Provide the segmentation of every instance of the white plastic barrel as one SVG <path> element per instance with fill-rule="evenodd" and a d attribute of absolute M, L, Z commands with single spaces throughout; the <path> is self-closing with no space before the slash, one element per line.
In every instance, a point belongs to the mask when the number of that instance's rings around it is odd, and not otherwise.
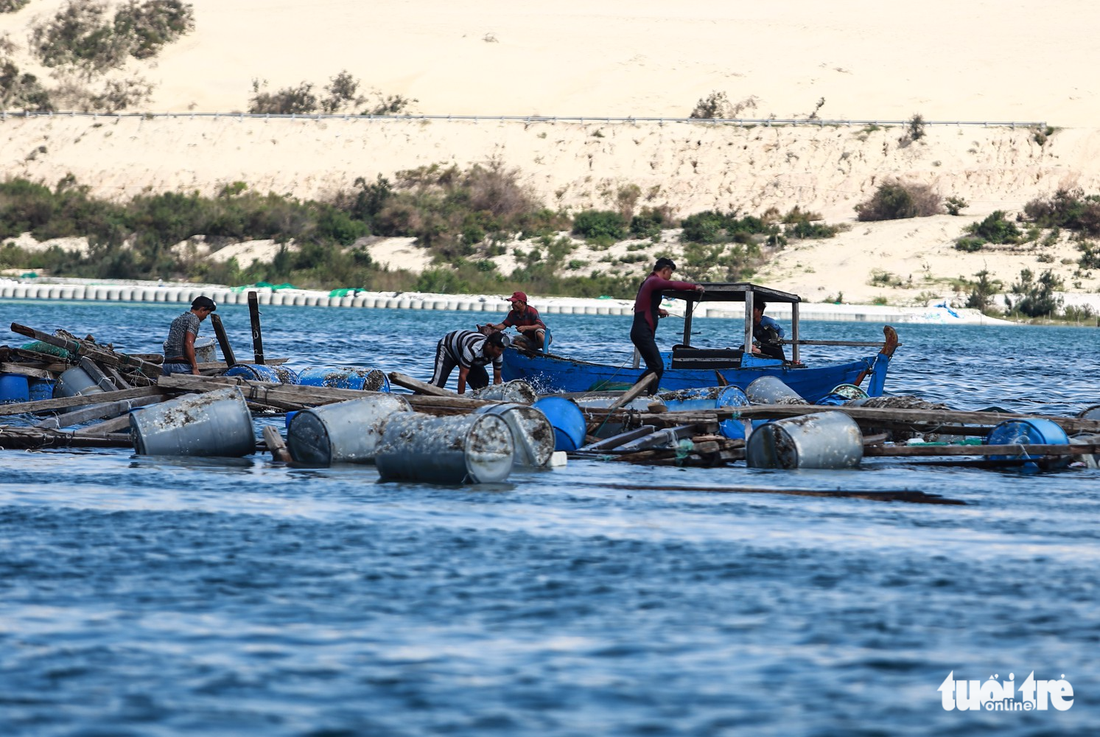
<path fill-rule="evenodd" d="M 749 384 L 745 389 L 745 393 L 749 401 L 753 404 L 806 404 L 805 400 L 781 380 L 772 376 L 762 376 Z"/>
<path fill-rule="evenodd" d="M 385 423 L 395 415 L 413 411 L 407 400 L 397 395 L 378 395 L 302 410 L 293 416 L 287 430 L 287 447 L 294 461 L 313 466 L 328 466 L 335 463 L 372 463 Z"/>
<path fill-rule="evenodd" d="M 147 407 L 131 414 L 130 422 L 136 450 L 139 455 L 196 456 L 240 457 L 255 452 L 255 439 L 251 415 L 244 397 L 238 387 L 228 387 L 207 393 L 187 395 Z"/>
<path fill-rule="evenodd" d="M 746 448 L 746 462 L 749 467 L 793 469 L 798 468 L 833 469 L 851 468 L 859 465 L 863 454 L 863 437 L 856 422 L 843 412 L 829 411 L 777 420 L 755 429 L 750 436 Z"/>
<path fill-rule="evenodd" d="M 492 483 L 504 481 L 512 469 L 515 450 L 512 432 L 505 420 L 497 416 L 476 414 L 438 417 L 416 413 L 394 415 L 385 425 L 381 441 L 377 449 L 375 461 L 382 480 L 410 480 L 441 484 Z"/>
<path fill-rule="evenodd" d="M 513 463 L 517 466 L 542 467 L 547 465 L 555 449 L 556 442 L 554 429 L 543 412 L 530 406 L 521 404 L 505 403 L 481 406 L 475 410 L 475 414 L 494 415 L 504 419 L 512 433 L 515 449 Z"/>
<path fill-rule="evenodd" d="M 484 400 L 505 402 L 528 405 L 533 404 L 538 398 L 534 388 L 524 380 L 518 379 L 498 384 L 493 384 L 470 393 L 471 398 Z"/>

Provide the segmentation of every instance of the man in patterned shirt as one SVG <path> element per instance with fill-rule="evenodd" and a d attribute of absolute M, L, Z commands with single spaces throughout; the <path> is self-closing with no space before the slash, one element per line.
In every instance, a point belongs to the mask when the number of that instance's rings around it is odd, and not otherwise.
<path fill-rule="evenodd" d="M 175 373 L 187 373 L 200 376 L 194 348 L 194 343 L 199 331 L 200 323 L 216 310 L 216 304 L 212 299 L 201 295 L 192 302 L 191 309 L 178 317 L 171 323 L 168 336 L 163 345 L 164 351 L 163 376 Z"/>
<path fill-rule="evenodd" d="M 502 331 L 511 326 L 515 326 L 520 335 L 514 343 L 515 347 L 535 351 L 548 352 L 548 348 L 552 341 L 551 333 L 535 308 L 529 306 L 525 292 L 517 291 L 510 297 L 511 310 L 500 324 L 487 324 L 490 329 Z"/>
<path fill-rule="evenodd" d="M 502 355 L 506 343 L 504 333 L 496 332 L 486 336 L 474 331 L 456 330 L 444 336 L 437 344 L 435 367 L 430 383 L 441 388 L 445 387 L 452 370 L 457 366 L 459 370 L 457 394 L 464 394 L 468 383 L 473 390 L 488 387 L 489 381 L 485 366 L 492 362 L 493 368 L 493 384 L 502 384 Z"/>

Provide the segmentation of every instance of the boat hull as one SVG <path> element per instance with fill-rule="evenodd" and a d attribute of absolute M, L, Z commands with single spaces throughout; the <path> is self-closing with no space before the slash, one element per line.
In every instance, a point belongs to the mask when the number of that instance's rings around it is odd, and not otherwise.
<path fill-rule="evenodd" d="M 888 356 L 880 354 L 849 362 L 813 367 L 768 366 L 720 369 L 664 369 L 659 390 L 668 391 L 719 385 L 716 374 L 720 374 L 727 383 L 744 389 L 754 380 L 763 376 L 775 376 L 809 402 L 816 402 L 829 394 L 837 385 L 857 383 L 864 375 L 874 375 L 867 390 L 870 396 L 881 396 Z M 528 355 L 510 348 L 504 352 L 502 373 L 505 380 L 524 379 L 542 393 L 603 391 L 628 388 L 638 381 L 645 370 L 592 363 L 551 355 Z"/>

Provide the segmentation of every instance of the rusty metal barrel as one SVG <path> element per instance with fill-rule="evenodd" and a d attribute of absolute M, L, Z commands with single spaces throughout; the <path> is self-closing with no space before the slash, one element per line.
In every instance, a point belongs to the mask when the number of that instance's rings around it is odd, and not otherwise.
<path fill-rule="evenodd" d="M 511 472 L 515 450 L 512 432 L 505 420 L 498 416 L 474 414 L 438 417 L 417 413 L 395 415 L 386 423 L 376 453 L 375 461 L 382 480 L 409 480 L 440 484 L 491 483 L 504 481 Z"/>
<path fill-rule="evenodd" d="M 755 429 L 750 436 L 746 448 L 746 462 L 749 467 L 792 469 L 798 468 L 831 469 L 851 468 L 859 465 L 863 455 L 863 438 L 857 423 L 843 412 L 827 411 L 774 421 Z"/>
<path fill-rule="evenodd" d="M 328 466 L 335 463 L 368 463 L 373 462 L 385 422 L 397 413 L 412 412 L 411 404 L 403 397 L 389 394 L 379 394 L 303 410 L 294 414 L 287 427 L 287 446 L 292 458 L 297 463 L 314 466 Z"/>
<path fill-rule="evenodd" d="M 187 395 L 144 408 L 130 415 L 131 432 L 138 455 L 197 456 L 241 457 L 255 452 L 255 438 L 251 414 L 243 395 L 238 387 L 226 387 L 211 392 Z"/>

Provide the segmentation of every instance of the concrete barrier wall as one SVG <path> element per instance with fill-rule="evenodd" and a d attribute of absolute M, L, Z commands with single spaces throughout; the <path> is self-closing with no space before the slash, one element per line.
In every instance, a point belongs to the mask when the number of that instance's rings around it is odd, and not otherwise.
<path fill-rule="evenodd" d="M 173 286 L 35 284 L 0 282 L 0 299 L 27 300 L 79 300 L 121 302 L 162 302 L 167 304 L 188 305 L 199 295 L 208 296 L 220 305 L 247 304 L 249 291 Z M 503 300 L 449 295 L 390 295 L 369 293 L 334 296 L 319 292 L 257 290 L 259 305 L 324 307 L 354 309 L 403 309 L 498 313 L 502 319 L 507 310 Z M 937 308 L 903 308 L 850 305 L 816 305 L 803 303 L 799 309 L 803 320 L 821 320 L 884 323 L 944 323 L 977 321 L 951 319 L 947 311 Z M 542 305 L 540 312 L 547 315 L 581 315 L 632 316 L 632 306 L 612 303 L 588 304 L 580 300 Z M 744 311 L 739 304 L 710 304 L 697 308 L 693 315 L 697 318 L 741 319 Z M 769 313 L 779 320 L 789 322 L 791 314 L 789 305 L 775 304 L 769 307 Z"/>

